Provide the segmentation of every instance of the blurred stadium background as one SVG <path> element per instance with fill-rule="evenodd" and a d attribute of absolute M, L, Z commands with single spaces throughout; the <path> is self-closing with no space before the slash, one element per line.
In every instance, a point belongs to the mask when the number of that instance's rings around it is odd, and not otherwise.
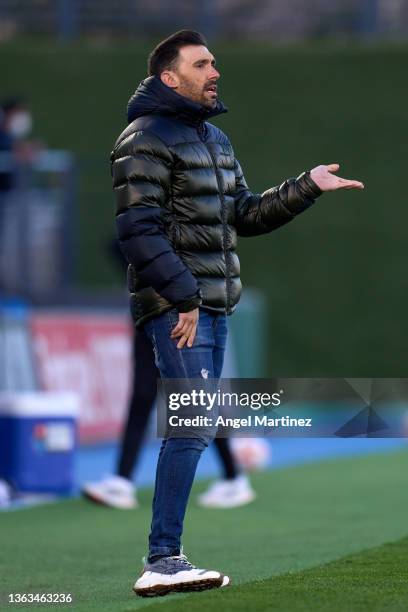
<path fill-rule="evenodd" d="M 49 465 L 46 478 L 54 491 L 78 490 L 79 481 L 111 471 L 129 387 L 131 345 L 125 282 L 110 251 L 114 230 L 109 155 L 114 141 L 125 125 L 127 100 L 146 74 L 146 55 L 161 37 L 186 26 L 201 30 L 207 36 L 221 72 L 220 93 L 230 112 L 215 122 L 229 134 L 252 191 L 261 191 L 320 163 L 340 162 L 342 175 L 365 181 L 365 192 L 330 195 L 294 223 L 268 236 L 240 241 L 239 247 L 245 291 L 242 305 L 230 320 L 231 336 L 227 364 L 228 374 L 245 377 L 305 376 L 405 377 L 407 320 L 406 230 L 408 215 L 405 199 L 408 41 L 408 0 L 310 0 L 307 5 L 299 0 L 213 0 L 205 2 L 128 0 L 116 3 L 111 0 L 0 0 L 0 101 L 18 97 L 33 116 L 33 129 L 21 154 L 0 153 L 0 173 L 14 172 L 13 188 L 1 194 L 0 260 L 0 418 L 13 404 L 17 411 L 46 414 L 52 422 L 55 403 L 66 408 L 67 423 L 79 408 L 80 443 L 65 463 Z M 272 448 L 272 470 L 253 476 L 259 499 L 250 507 L 216 516 L 191 506 L 184 540 L 189 552 L 230 570 L 239 586 L 228 593 L 176 598 L 165 605 L 201 610 L 215 599 L 225 609 L 268 608 L 274 593 L 276 610 L 407 609 L 401 578 L 407 568 L 406 475 L 403 442 L 374 440 L 278 440 Z M 135 609 L 128 590 L 144 550 L 151 490 L 141 493 L 141 508 L 124 516 L 91 507 L 77 499 L 0 515 L 5 528 L 0 561 L 1 593 L 73 591 L 81 610 Z M 158 443 L 151 435 L 137 477 L 138 486 L 151 486 Z M 47 432 L 40 419 L 27 434 L 46 463 Z M 199 470 L 203 479 L 216 475 L 216 462 L 209 451 Z M 56 429 L 53 460 L 71 439 Z M 11 449 L 0 427 L 0 463 Z"/>

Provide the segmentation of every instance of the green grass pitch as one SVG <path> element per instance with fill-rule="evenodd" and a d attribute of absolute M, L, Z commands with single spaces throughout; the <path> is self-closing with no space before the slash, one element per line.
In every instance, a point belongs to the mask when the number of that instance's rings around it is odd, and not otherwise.
<path fill-rule="evenodd" d="M 328 461 L 254 475 L 254 484 L 258 493 L 258 500 L 248 507 L 229 511 L 201 509 L 190 503 L 184 537 L 184 546 L 192 561 L 203 566 L 216 568 L 231 575 L 234 586 L 222 590 L 147 600 L 136 598 L 130 588 L 141 569 L 141 557 L 144 553 L 150 517 L 151 490 L 140 491 L 141 508 L 134 511 L 124 512 L 93 506 L 80 499 L 1 515 L 0 586 L 2 609 L 32 610 L 33 606 L 7 606 L 5 598 L 9 592 L 71 592 L 75 600 L 74 610 L 84 611 L 132 611 L 146 606 L 166 612 L 203 612 L 212 606 L 224 611 L 236 610 L 323 611 L 349 612 L 371 610 L 408 610 L 408 541 L 406 452 L 400 452 Z M 206 485 L 201 482 L 195 486 L 193 496 Z M 47 610 L 62 610 L 60 606 L 47 606 Z"/>

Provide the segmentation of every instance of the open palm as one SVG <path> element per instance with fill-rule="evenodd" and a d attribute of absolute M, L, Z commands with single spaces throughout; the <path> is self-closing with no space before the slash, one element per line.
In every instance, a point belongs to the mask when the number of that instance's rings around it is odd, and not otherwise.
<path fill-rule="evenodd" d="M 333 163 L 335 164 L 323 165 L 318 166 L 311 171 L 310 175 L 313 180 L 323 192 L 334 191 L 340 189 L 364 189 L 364 185 L 362 182 L 355 180 L 350 180 L 339 177 L 332 173 L 339 171 L 339 164 Z"/>

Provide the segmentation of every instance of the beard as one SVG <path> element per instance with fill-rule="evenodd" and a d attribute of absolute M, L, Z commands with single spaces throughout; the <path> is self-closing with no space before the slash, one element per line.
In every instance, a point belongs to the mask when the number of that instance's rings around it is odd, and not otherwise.
<path fill-rule="evenodd" d="M 196 84 L 191 82 L 184 78 L 177 89 L 177 93 L 207 108 L 212 109 L 216 107 L 218 100 L 217 94 L 210 94 L 208 89 L 209 85 L 214 85 L 214 83 L 207 82 L 204 86 L 199 86 Z"/>

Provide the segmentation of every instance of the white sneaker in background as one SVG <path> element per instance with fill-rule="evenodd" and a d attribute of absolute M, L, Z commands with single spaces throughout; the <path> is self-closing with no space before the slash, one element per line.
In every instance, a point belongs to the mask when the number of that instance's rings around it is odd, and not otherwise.
<path fill-rule="evenodd" d="M 100 481 L 87 483 L 82 488 L 82 493 L 85 497 L 94 502 L 111 507 L 122 509 L 132 509 L 137 507 L 136 490 L 132 482 L 125 478 L 118 476 L 108 476 Z"/>
<path fill-rule="evenodd" d="M 9 506 L 11 501 L 11 488 L 7 482 L 6 480 L 0 479 L 0 508 L 5 508 Z"/>
<path fill-rule="evenodd" d="M 199 505 L 203 507 L 220 508 L 231 508 L 245 505 L 253 501 L 257 497 L 250 484 L 248 477 L 242 474 L 233 479 L 216 481 L 202 494 L 198 496 L 197 500 Z"/>

